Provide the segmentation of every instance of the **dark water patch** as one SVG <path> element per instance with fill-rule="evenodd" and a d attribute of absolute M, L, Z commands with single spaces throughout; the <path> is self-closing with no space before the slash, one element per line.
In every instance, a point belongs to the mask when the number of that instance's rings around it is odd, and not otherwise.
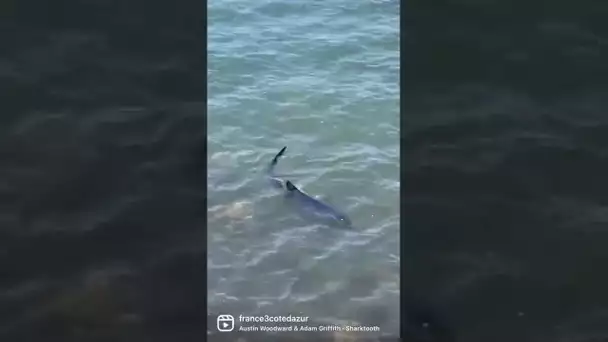
<path fill-rule="evenodd" d="M 445 96 L 437 107 L 419 102 L 411 104 L 417 124 L 403 137 L 407 155 L 412 156 L 404 169 L 406 193 L 402 217 L 408 228 L 401 233 L 406 245 L 401 262 L 406 263 L 404 275 L 414 292 L 439 301 L 447 314 L 458 339 L 470 341 L 542 341 L 556 337 L 555 325 L 569 325 L 577 316 L 591 315 L 608 306 L 608 298 L 605 293 L 607 278 L 598 273 L 598 266 L 608 262 L 605 246 L 608 240 L 608 230 L 602 229 L 603 211 L 608 199 L 606 183 L 608 141 L 602 133 L 606 120 L 600 115 L 606 102 L 595 97 L 572 96 L 553 102 L 531 101 L 525 97 L 510 97 L 518 104 L 507 106 L 514 109 L 519 106 L 532 115 L 521 115 L 522 111 L 505 111 L 499 115 L 472 115 L 485 106 L 482 99 L 464 96 L 457 111 L 464 114 L 460 120 L 456 114 L 422 117 L 423 113 L 449 112 L 450 96 Z M 606 335 L 605 329 L 588 328 L 595 338 Z M 499 87 L 494 92 L 504 94 Z M 457 255 L 468 255 L 465 260 Z"/>
<path fill-rule="evenodd" d="M 66 0 L 51 4 L 35 1 L 18 2 L 11 11 L 12 15 L 3 23 L 7 54 L 3 61 L 8 79 L 0 86 L 6 94 L 11 94 L 6 108 L 12 108 L 9 115 L 33 109 L 89 108 L 96 107 L 97 103 L 114 104 L 133 104 L 162 100 L 199 100 L 205 93 L 206 85 L 203 81 L 205 54 L 201 36 L 204 26 L 199 17 L 204 9 L 200 3 L 184 2 L 161 10 L 162 5 L 139 2 L 107 2 Z M 199 7 L 200 11 L 186 10 L 193 5 Z M 19 36 L 10 34 L 17 31 Z"/>
<path fill-rule="evenodd" d="M 608 70 L 601 57 L 608 48 L 606 42 L 608 29 L 604 19 L 608 9 L 602 2 L 588 1 L 576 4 L 564 1 L 552 2 L 549 6 L 540 3 L 534 4 L 522 1 L 492 1 L 488 2 L 454 1 L 427 2 L 416 1 L 408 4 L 404 12 L 406 28 L 407 77 L 404 81 L 411 93 L 424 93 L 424 85 L 456 84 L 467 82 L 477 82 L 505 86 L 527 91 L 533 96 L 554 98 L 572 93 L 606 87 Z"/>
<path fill-rule="evenodd" d="M 12 322 L 2 331 L 6 337 L 33 339 L 42 338 L 53 341 L 106 340 L 162 340 L 171 336 L 200 336 L 204 334 L 200 323 L 206 314 L 205 305 L 205 291 L 200 291 L 206 286 L 204 274 L 200 272 L 200 259 L 204 254 L 199 253 L 179 252 L 167 254 L 168 258 L 160 258 L 151 263 L 140 263 L 139 271 L 131 271 L 120 267 L 101 272 L 101 276 L 89 276 L 69 282 L 47 293 L 44 299 L 32 304 L 30 311 L 12 318 Z M 35 330 L 23 330 L 24 326 L 35 327 Z"/>
<path fill-rule="evenodd" d="M 427 298 L 435 298 L 448 316 L 457 339 L 465 341 L 551 341 L 560 339 L 605 340 L 608 332 L 600 322 L 602 309 L 608 307 L 605 291 L 608 279 L 598 272 L 608 259 L 604 246 L 608 243 L 602 212 L 608 199 L 605 176 L 607 170 L 606 97 L 608 72 L 601 56 L 606 55 L 608 27 L 602 18 L 608 10 L 604 3 L 590 1 L 576 4 L 560 1 L 541 5 L 515 1 L 449 1 L 440 3 L 420 2 L 409 3 L 405 12 L 406 32 L 405 68 L 406 107 L 403 155 L 410 156 L 403 170 L 406 197 L 402 217 L 407 229 L 401 232 L 406 247 L 401 258 L 411 291 Z M 580 317 L 589 317 L 589 325 L 580 324 Z"/>
<path fill-rule="evenodd" d="M 184 293 L 183 284 L 198 284 L 185 295 L 192 299 L 204 292 L 205 284 L 159 271 L 147 264 L 169 251 L 187 249 L 204 241 L 204 163 L 205 139 L 204 24 L 200 19 L 203 3 L 196 3 L 198 10 L 191 10 L 186 2 L 169 6 L 139 2 L 60 1 L 51 4 L 37 1 L 8 2 L 0 6 L 3 55 L 0 59 L 0 91 L 6 95 L 0 129 L 0 313 L 0 339 L 8 341 L 42 340 L 57 341 L 147 340 L 145 320 L 149 318 L 141 298 L 153 306 L 162 291 L 152 291 L 147 281 L 161 283 L 163 276 L 179 279 L 165 286 L 167 299 L 171 292 Z M 172 266 L 178 274 L 188 273 L 186 265 L 201 278 L 204 254 L 188 259 L 172 253 L 177 263 Z M 193 311 L 193 305 L 205 310 L 200 301 L 182 299 L 173 309 L 173 315 L 184 318 Z M 198 337 L 204 333 L 191 319 L 180 329 Z M 88 279 L 97 269 L 110 274 L 95 280 Z M 139 109 L 140 117 L 124 112 L 127 107 Z M 115 268 L 126 268 L 126 274 L 112 274 Z"/>

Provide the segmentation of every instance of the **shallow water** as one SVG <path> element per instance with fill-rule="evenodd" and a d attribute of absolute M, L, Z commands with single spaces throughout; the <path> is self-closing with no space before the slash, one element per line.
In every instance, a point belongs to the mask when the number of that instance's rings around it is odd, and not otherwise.
<path fill-rule="evenodd" d="M 210 312 L 230 314 L 300 314 L 319 321 L 335 322 L 352 321 L 362 324 L 378 324 L 384 334 L 395 336 L 398 332 L 399 306 L 399 99 L 398 2 L 355 2 L 334 0 L 327 2 L 294 1 L 284 2 L 209 1 L 208 193 L 208 286 Z M 294 184 L 313 196 L 319 196 L 348 215 L 357 229 L 353 231 L 336 230 L 303 219 L 285 202 L 281 191 L 268 185 L 263 172 L 272 158 L 284 145 L 289 147 L 277 165 L 277 173 L 287 173 Z"/>

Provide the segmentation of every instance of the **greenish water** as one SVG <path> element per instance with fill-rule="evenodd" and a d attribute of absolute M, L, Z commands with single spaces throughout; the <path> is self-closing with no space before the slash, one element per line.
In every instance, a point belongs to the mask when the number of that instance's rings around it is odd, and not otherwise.
<path fill-rule="evenodd" d="M 364 325 L 380 325 L 383 335 L 397 335 L 399 323 L 399 10 L 397 2 L 331 0 L 327 1 L 209 1 L 208 56 L 208 312 L 237 315 L 272 314 L 306 315 L 317 321 L 337 322 L 354 321 Z M 349 215 L 355 227 L 353 231 L 336 230 L 304 220 L 285 204 L 282 192 L 269 186 L 264 179 L 263 169 L 283 145 L 289 147 L 278 165 L 278 172 L 289 174 L 292 181 L 308 193 L 320 196 Z"/>

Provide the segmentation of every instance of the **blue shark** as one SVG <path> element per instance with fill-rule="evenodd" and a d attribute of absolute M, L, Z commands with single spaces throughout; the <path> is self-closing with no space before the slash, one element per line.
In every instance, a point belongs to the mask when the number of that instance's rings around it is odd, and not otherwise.
<path fill-rule="evenodd" d="M 351 220 L 343 213 L 334 208 L 330 205 L 314 197 L 309 195 L 296 187 L 293 182 L 284 178 L 285 176 L 276 174 L 275 169 L 279 159 L 285 152 L 287 147 L 285 146 L 276 154 L 268 166 L 266 172 L 267 177 L 273 187 L 285 190 L 285 197 L 291 202 L 296 204 L 299 212 L 307 218 L 311 218 L 329 223 L 333 226 L 338 226 L 344 228 L 352 228 Z"/>

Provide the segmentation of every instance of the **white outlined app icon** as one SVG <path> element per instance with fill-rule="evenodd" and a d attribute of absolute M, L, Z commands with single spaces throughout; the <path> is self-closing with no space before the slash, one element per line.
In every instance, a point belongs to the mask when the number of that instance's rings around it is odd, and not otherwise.
<path fill-rule="evenodd" d="M 229 332 L 233 330 L 234 328 L 234 317 L 231 315 L 219 315 L 217 318 L 217 327 L 218 331 L 223 332 Z"/>

